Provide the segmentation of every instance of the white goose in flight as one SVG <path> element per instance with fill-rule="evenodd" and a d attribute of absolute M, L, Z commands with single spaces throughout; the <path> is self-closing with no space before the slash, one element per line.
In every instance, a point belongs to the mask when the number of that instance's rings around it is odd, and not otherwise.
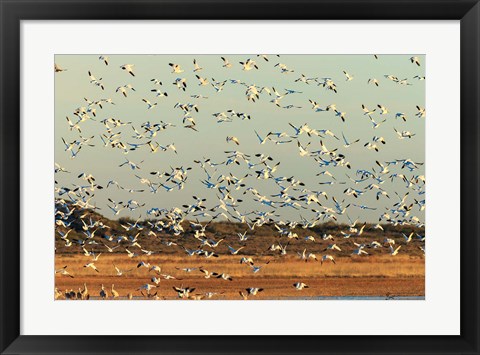
<path fill-rule="evenodd" d="M 342 133 L 343 139 L 345 144 L 343 145 L 346 149 L 347 148 L 356 143 L 360 141 L 360 139 L 356 139 L 355 141 L 349 142 L 345 136 L 343 132 Z"/>
<path fill-rule="evenodd" d="M 147 269 L 150 269 L 151 267 L 150 263 L 147 263 L 143 261 L 142 261 L 137 264 L 137 268 L 143 267 Z"/>
<path fill-rule="evenodd" d="M 201 77 L 198 75 L 196 75 L 196 77 L 199 81 L 199 86 L 208 86 L 210 83 L 208 79 L 206 78 Z"/>
<path fill-rule="evenodd" d="M 258 69 L 258 66 L 257 66 L 255 61 L 248 58 L 246 62 L 238 62 L 243 66 L 242 70 L 247 71 L 249 71 L 255 68 L 256 69 Z"/>
<path fill-rule="evenodd" d="M 416 64 L 418 66 L 420 66 L 420 59 L 416 56 L 412 56 L 410 59 L 411 63 Z"/>
<path fill-rule="evenodd" d="M 86 268 L 90 268 L 94 270 L 98 273 L 99 273 L 99 271 L 95 265 L 93 264 L 95 263 L 89 263 L 83 266 Z"/>
<path fill-rule="evenodd" d="M 216 278 L 220 278 L 224 280 L 233 281 L 233 278 L 229 275 L 225 273 L 223 273 L 219 274 L 214 272 L 214 273 L 210 274 Z"/>
<path fill-rule="evenodd" d="M 74 278 L 74 276 L 72 275 L 66 270 L 67 266 L 64 266 L 63 268 L 55 270 L 55 274 L 57 274 L 57 273 L 62 275 L 67 276 L 71 278 Z"/>
<path fill-rule="evenodd" d="M 166 92 L 164 92 L 158 89 L 152 89 L 151 92 L 155 92 L 157 98 L 158 97 L 168 97 L 168 93 Z"/>
<path fill-rule="evenodd" d="M 116 247 L 111 247 L 104 243 L 101 243 L 107 248 L 108 252 L 112 253 L 113 251 L 119 247 L 119 245 L 115 246 Z"/>
<path fill-rule="evenodd" d="M 383 115 L 389 114 L 388 113 L 389 111 L 388 110 L 385 106 L 378 104 L 377 103 L 377 107 L 381 110 L 380 114 Z"/>
<path fill-rule="evenodd" d="M 133 258 L 137 256 L 139 255 L 137 254 L 133 252 L 132 252 L 126 248 L 125 250 L 129 258 Z"/>
<path fill-rule="evenodd" d="M 426 112 L 425 108 L 421 108 L 421 107 L 417 105 L 416 107 L 418 111 L 415 115 L 415 116 L 423 118 L 426 116 Z"/>
<path fill-rule="evenodd" d="M 159 276 L 161 273 L 161 267 L 157 265 L 152 265 L 149 270 L 149 271 L 153 271 L 157 273 Z"/>
<path fill-rule="evenodd" d="M 361 256 L 362 254 L 367 255 L 369 254 L 367 252 L 363 250 L 363 247 L 360 247 L 356 249 L 352 252 L 352 254 Z"/>
<path fill-rule="evenodd" d="M 151 285 L 147 283 L 148 284 L 145 284 L 141 286 L 137 289 L 137 291 L 140 290 L 146 290 L 148 295 L 149 294 L 152 289 L 158 287 L 155 285 Z"/>
<path fill-rule="evenodd" d="M 249 264 L 251 266 L 255 265 L 254 264 L 253 258 L 249 257 L 242 257 L 240 260 L 240 264 Z"/>
<path fill-rule="evenodd" d="M 414 232 L 411 232 L 408 237 L 403 233 L 402 234 L 403 238 L 404 236 L 405 242 L 406 244 L 407 242 L 407 244 L 411 242 L 414 235 Z"/>
<path fill-rule="evenodd" d="M 104 62 L 106 66 L 107 65 L 108 66 L 109 57 L 104 55 L 100 55 L 102 56 L 99 56 L 99 60 Z"/>
<path fill-rule="evenodd" d="M 122 93 L 124 97 L 127 97 L 127 89 L 129 89 L 133 91 L 136 91 L 131 84 L 128 84 L 123 86 L 117 87 L 116 91 L 117 93 L 120 92 Z"/>
<path fill-rule="evenodd" d="M 194 60 L 193 58 L 194 70 L 192 71 L 197 72 L 203 70 L 203 68 L 199 66 L 195 58 Z"/>
<path fill-rule="evenodd" d="M 158 285 L 161 281 L 161 279 L 156 277 L 157 276 L 153 276 L 151 279 L 151 283 L 152 282 L 156 285 Z"/>
<path fill-rule="evenodd" d="M 383 242 L 384 244 L 395 245 L 395 240 L 391 238 L 385 238 Z"/>
<path fill-rule="evenodd" d="M 239 251 L 243 249 L 244 248 L 243 246 L 237 249 L 235 249 L 232 247 L 228 245 L 227 245 L 229 250 L 232 255 L 237 255 Z"/>
<path fill-rule="evenodd" d="M 184 72 L 184 71 L 179 64 L 172 63 L 168 63 L 170 64 L 168 65 L 172 67 L 172 73 L 180 73 Z"/>
<path fill-rule="evenodd" d="M 67 71 L 69 69 L 64 69 L 59 66 L 59 65 L 55 63 L 54 65 L 54 69 L 56 73 L 59 72 Z"/>
<path fill-rule="evenodd" d="M 180 299 L 181 298 L 189 298 L 191 291 L 192 293 L 195 289 L 196 288 L 185 287 L 185 289 L 182 285 L 182 287 L 173 287 L 173 288 L 177 293 Z"/>
<path fill-rule="evenodd" d="M 400 247 L 401 249 L 401 245 L 399 246 L 398 246 L 395 250 L 391 244 L 389 248 L 390 249 L 390 253 L 393 257 L 394 256 L 398 254 Z"/>
<path fill-rule="evenodd" d="M 404 131 L 406 130 L 399 132 L 401 131 L 396 130 L 396 128 L 394 128 L 394 130 L 396 133 L 399 139 L 411 138 L 417 134 L 412 133 L 409 131 Z"/>
<path fill-rule="evenodd" d="M 235 143 L 236 145 L 240 145 L 240 143 L 237 137 L 233 136 L 228 136 L 227 135 L 226 140 L 227 143 L 231 141 Z"/>
<path fill-rule="evenodd" d="M 144 98 L 141 100 L 147 104 L 147 109 L 153 109 L 156 105 L 157 107 L 157 103 L 153 103 L 153 104 L 148 100 Z"/>
<path fill-rule="evenodd" d="M 91 72 L 92 71 L 88 71 L 89 79 L 90 79 L 90 83 L 94 84 L 94 85 L 98 86 L 103 90 L 105 89 L 101 81 L 103 79 L 101 78 L 97 79 Z"/>
<path fill-rule="evenodd" d="M 176 78 L 173 84 L 177 86 L 177 88 L 182 90 L 185 91 L 187 87 L 187 79 L 185 78 Z"/>
<path fill-rule="evenodd" d="M 366 106 L 362 104 L 362 110 L 364 111 L 364 115 L 368 115 L 369 116 L 373 114 L 375 114 L 373 113 L 377 110 L 375 109 L 371 110 L 366 107 Z"/>
<path fill-rule="evenodd" d="M 354 77 L 344 70 L 343 71 L 343 72 L 346 78 L 346 81 L 350 81 L 353 80 Z"/>
<path fill-rule="evenodd" d="M 331 255 L 323 255 L 321 261 L 321 265 L 323 265 L 323 262 L 328 261 L 328 260 L 334 263 L 334 264 L 336 263 L 334 257 Z"/>
<path fill-rule="evenodd" d="M 204 274 L 204 278 L 208 279 L 213 276 L 214 273 L 209 271 L 205 269 L 200 268 L 200 269 L 198 270 Z"/>
<path fill-rule="evenodd" d="M 247 232 L 249 231 L 245 231 L 242 235 L 242 233 L 237 233 L 238 236 L 240 241 L 243 242 L 247 241 L 248 239 Z"/>
<path fill-rule="evenodd" d="M 264 291 L 264 289 L 262 288 L 249 287 L 251 288 L 246 288 L 246 290 L 248 293 L 248 295 L 254 295 L 254 296 L 258 294 L 260 292 Z"/>
<path fill-rule="evenodd" d="M 135 76 L 134 72 L 133 74 L 133 69 L 134 65 L 132 64 L 125 64 L 120 66 L 121 69 L 127 71 L 131 76 Z"/>
<path fill-rule="evenodd" d="M 271 260 L 267 261 L 264 265 L 260 266 L 256 266 L 252 264 L 249 265 L 253 268 L 252 269 L 253 273 L 257 273 L 264 267 L 269 264 Z"/>
<path fill-rule="evenodd" d="M 97 254 L 93 253 L 92 257 L 93 255 L 92 261 L 98 261 L 98 260 L 102 253 Z"/>
<path fill-rule="evenodd" d="M 330 244 L 323 250 L 325 251 L 329 250 L 333 250 L 342 251 L 342 249 L 336 244 Z"/>
<path fill-rule="evenodd" d="M 232 67 L 232 63 L 228 61 L 229 60 L 224 57 L 221 57 L 222 60 L 224 64 L 222 66 L 225 68 L 230 68 Z"/>
<path fill-rule="evenodd" d="M 126 273 L 132 271 L 133 269 L 128 270 L 124 271 L 123 271 L 120 269 L 114 264 L 112 265 L 114 266 L 116 273 L 116 275 L 119 276 L 125 275 Z"/>

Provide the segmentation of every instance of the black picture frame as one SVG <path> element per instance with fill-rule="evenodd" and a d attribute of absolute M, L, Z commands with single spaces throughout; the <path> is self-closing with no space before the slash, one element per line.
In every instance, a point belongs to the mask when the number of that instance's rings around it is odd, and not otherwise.
<path fill-rule="evenodd" d="M 479 354 L 479 284 L 479 217 L 478 212 L 479 190 L 479 124 L 480 6 L 477 0 L 326 0 L 256 0 L 197 0 L 88 1 L 74 0 L 0 0 L 1 28 L 0 57 L 1 61 L 0 142 L 0 254 L 0 354 L 188 354 L 192 353 L 215 354 L 291 354 L 295 353 L 342 354 L 350 353 L 389 354 Z M 78 20 L 82 19 L 98 20 L 203 19 L 216 20 L 263 19 L 394 20 L 461 20 L 461 273 L 461 335 L 456 336 L 214 336 L 20 336 L 20 177 L 21 142 L 20 137 L 20 21 L 25 20 Z M 59 320 L 68 326 L 69 320 Z"/>

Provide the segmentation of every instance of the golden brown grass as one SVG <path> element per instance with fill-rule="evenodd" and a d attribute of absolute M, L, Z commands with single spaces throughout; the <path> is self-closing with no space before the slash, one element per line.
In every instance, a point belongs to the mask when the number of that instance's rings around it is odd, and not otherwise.
<path fill-rule="evenodd" d="M 253 273 L 251 267 L 239 263 L 241 256 L 221 256 L 217 258 L 206 259 L 200 256 L 140 256 L 132 259 L 123 254 L 102 254 L 95 264 L 100 272 L 82 267 L 93 258 L 77 254 L 56 255 L 55 263 L 57 269 L 67 265 L 67 269 L 75 278 L 71 278 L 57 274 L 55 279 L 57 288 L 62 291 L 72 289 L 76 291 L 86 283 L 91 296 L 98 296 L 102 283 L 109 290 L 111 285 L 115 283 L 115 288 L 123 297 L 130 293 L 136 296 L 142 296 L 137 287 L 146 283 L 153 284 L 149 279 L 156 274 L 144 268 L 137 268 L 137 264 L 142 261 L 161 266 L 163 274 L 175 276 L 177 280 L 162 280 L 154 292 L 161 298 L 172 299 L 177 297 L 173 286 L 196 287 L 194 294 L 203 294 L 207 292 L 219 292 L 213 299 L 240 299 L 239 292 L 248 287 L 261 287 L 266 290 L 251 299 L 274 299 L 298 297 L 331 296 L 382 296 L 388 293 L 399 296 L 425 296 L 425 266 L 423 257 L 403 255 L 392 256 L 386 255 L 354 257 L 338 257 L 335 264 L 330 262 L 322 263 L 313 261 L 305 262 L 296 257 L 290 256 L 273 258 L 268 256 L 253 257 L 256 265 L 261 266 L 270 260 L 258 273 Z M 206 280 L 198 270 L 187 272 L 178 269 L 200 266 L 208 270 L 231 275 L 234 281 L 211 278 Z M 309 285 L 308 289 L 297 291 L 292 285 L 296 282 L 304 282 Z M 133 270 L 122 276 L 117 276 L 113 264 L 124 270 Z"/>

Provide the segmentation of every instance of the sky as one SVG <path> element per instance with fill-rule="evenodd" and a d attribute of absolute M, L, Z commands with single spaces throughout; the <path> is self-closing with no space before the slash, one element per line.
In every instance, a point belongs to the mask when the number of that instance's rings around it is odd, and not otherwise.
<path fill-rule="evenodd" d="M 392 163 L 387 174 L 380 174 L 381 169 L 377 164 L 405 158 L 423 164 L 425 159 L 425 117 L 416 117 L 416 106 L 425 107 L 425 81 L 416 78 L 425 76 L 426 57 L 417 54 L 379 55 L 377 60 L 373 55 L 268 55 L 268 61 L 253 54 L 224 55 L 233 65 L 225 69 L 220 55 L 108 55 L 108 66 L 96 55 L 55 55 L 55 63 L 65 70 L 55 74 L 55 162 L 71 173 L 56 173 L 57 188 L 89 184 L 77 176 L 82 173 L 94 175 L 96 183 L 105 188 L 96 190 L 90 203 L 100 208 L 98 212 L 109 218 L 130 217 L 148 217 L 147 211 L 152 208 L 168 209 L 194 203 L 193 195 L 206 199 L 204 205 L 209 208 L 219 205 L 220 192 L 214 189 L 207 189 L 201 181 L 206 179 L 206 172 L 193 161 L 209 158 L 216 163 L 225 162 L 227 155 L 225 151 L 238 151 L 251 155 L 250 162 L 259 162 L 254 155 L 262 153 L 273 158 L 266 163 L 271 167 L 279 163 L 273 177 L 294 177 L 305 185 L 288 188 L 287 193 L 294 198 L 305 194 L 296 189 L 328 193 L 318 198 L 325 208 L 334 208 L 333 196 L 343 207 L 350 206 L 342 213 L 335 214 L 338 221 L 360 220 L 376 223 L 384 212 L 392 208 L 408 191 L 407 204 L 424 199 L 422 184 L 408 184 L 400 178 L 391 178 L 391 174 L 404 174 L 408 180 L 413 176 L 424 175 L 425 164 L 412 171 Z M 256 171 L 267 168 L 261 165 L 250 168 L 241 160 L 240 165 L 232 164 L 207 168 L 214 184 L 221 175 L 245 176 L 244 187 L 230 188 L 231 195 L 242 200 L 235 209 L 242 213 L 253 211 L 275 211 L 279 219 L 300 221 L 315 216 L 311 209 L 324 210 L 321 206 L 300 201 L 301 207 L 281 206 L 282 197 L 271 197 L 282 190 L 273 179 L 257 179 Z M 147 144 L 125 154 L 121 149 L 104 145 L 100 135 L 107 134 L 107 128 L 101 121 L 110 117 L 131 124 L 111 129 L 125 145 L 151 142 L 164 146 L 174 143 L 178 154 L 171 150 L 152 152 Z M 155 194 L 138 177 L 171 187 L 176 185 L 151 175 L 153 171 L 170 172 L 172 167 L 192 168 L 181 188 L 168 191 L 160 186 Z M 321 142 L 336 155 L 343 154 L 351 166 L 320 166 L 317 156 L 300 156 L 297 141 L 310 152 L 320 151 Z M 297 128 L 305 124 L 318 131 L 327 130 L 333 132 L 338 139 L 325 134 L 309 136 L 305 133 L 292 138 L 270 138 L 292 142 L 278 145 L 268 140 L 261 145 L 255 131 L 263 138 L 270 132 L 284 132 L 289 136 L 296 136 L 291 124 Z M 66 116 L 74 123 L 80 119 L 73 114 L 76 109 L 89 107 L 85 98 L 93 102 L 110 98 L 114 104 L 91 105 L 97 113 L 79 124 L 82 133 L 68 127 Z M 382 178 L 381 188 L 389 195 L 376 199 L 377 188 L 363 190 L 370 184 L 379 182 L 371 178 L 357 184 L 350 179 L 361 179 L 358 170 L 369 170 Z M 134 138 L 134 128 L 141 134 L 146 133 L 141 124 L 148 122 L 154 124 L 163 121 L 175 125 L 157 133 L 154 137 Z M 198 112 L 192 109 L 189 115 L 194 119 L 196 131 L 183 127 L 184 110 L 173 107 L 177 104 L 197 104 Z M 108 198 L 117 202 L 138 201 L 143 207 L 123 210 L 116 216 L 108 206 Z M 250 119 L 233 118 L 231 122 L 218 122 L 212 114 L 230 110 L 250 115 Z M 78 141 L 81 137 L 93 137 L 73 159 L 64 142 Z M 249 186 L 276 203 L 274 208 L 260 204 L 250 192 L 243 193 Z M 247 100 L 246 90 L 249 85 L 268 88 L 271 94 L 264 90 L 255 101 Z M 200 86 L 196 74 L 213 82 L 228 81 L 218 93 L 212 85 Z M 370 117 L 377 123 L 387 120 L 376 129 L 362 109 L 362 104 L 375 111 Z M 250 58 L 255 61 L 258 68 L 245 71 L 240 63 Z M 345 112 L 345 123 L 332 111 L 322 111 L 333 103 L 339 112 Z M 424 222 L 424 212 L 416 205 L 409 214 Z M 172 83 L 177 78 L 186 78 L 187 87 L 185 92 Z M 350 187 L 366 191 L 356 198 L 343 192 Z M 322 87 L 326 77 L 335 83 L 337 92 Z M 140 169 L 132 170 L 126 165 L 119 167 L 127 159 L 139 164 Z M 136 91 L 127 89 L 127 98 L 116 87 L 131 84 Z M 415 134 L 410 138 L 400 139 L 394 129 Z M 125 64 L 133 64 L 134 77 L 119 67 Z M 183 72 L 174 74 L 169 63 L 179 64 Z M 307 83 L 296 81 L 301 75 L 318 80 Z M 89 71 L 95 76 L 104 88 L 90 82 Z M 387 79 L 387 74 L 406 80 L 403 84 Z M 371 142 L 374 136 L 384 137 L 386 144 Z M 153 88 L 167 93 L 168 97 L 156 97 Z M 315 101 L 323 110 L 316 113 L 309 100 Z M 227 136 L 236 136 L 241 144 L 226 141 Z M 378 146 L 378 152 L 363 146 L 369 142 Z M 349 142 L 360 141 L 348 147 L 344 147 L 343 134 Z M 273 87 L 282 97 L 275 105 Z M 158 105 L 148 110 L 144 98 Z M 409 60 L 413 55 L 419 58 L 419 66 Z M 385 106 L 389 112 L 383 115 L 377 105 Z M 397 113 L 404 113 L 407 122 L 395 117 Z M 202 69 L 194 73 L 194 58 Z M 107 184 L 114 179 L 123 189 Z M 372 77 L 378 80 L 379 86 L 367 82 Z M 284 73 L 277 63 L 285 64 L 288 69 Z M 157 85 L 150 79 L 159 79 L 163 85 Z M 231 83 L 232 78 L 247 85 Z M 354 78 L 348 81 L 343 71 Z M 202 95 L 209 98 L 195 98 L 191 95 Z M 127 189 L 146 190 L 131 193 Z M 287 89 L 297 92 L 285 95 Z M 331 186 L 320 182 L 335 182 Z"/>

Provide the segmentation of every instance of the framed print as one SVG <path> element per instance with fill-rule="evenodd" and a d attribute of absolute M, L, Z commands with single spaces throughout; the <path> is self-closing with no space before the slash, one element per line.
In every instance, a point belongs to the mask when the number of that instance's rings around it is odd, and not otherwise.
<path fill-rule="evenodd" d="M 478 74 L 479 4 L 475 1 L 394 2 L 330 2 L 321 0 L 304 2 L 117 2 L 2 2 L 2 10 L 1 227 L 1 352 L 6 354 L 41 353 L 280 353 L 478 353 L 478 210 Z"/>

